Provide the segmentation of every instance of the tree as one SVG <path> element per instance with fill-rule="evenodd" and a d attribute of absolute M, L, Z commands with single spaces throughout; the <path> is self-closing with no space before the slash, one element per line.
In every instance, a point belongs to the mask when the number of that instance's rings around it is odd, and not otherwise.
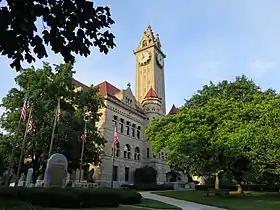
<path fill-rule="evenodd" d="M 273 121 L 280 122 L 280 118 L 276 117 L 279 108 L 275 109 L 274 115 L 269 114 L 269 109 L 274 109 L 272 104 L 276 104 L 279 96 L 272 90 L 263 91 L 251 81 L 244 76 L 236 78 L 234 82 L 223 81 L 215 85 L 211 83 L 205 86 L 190 99 L 186 101 L 186 104 L 181 108 L 175 116 L 170 115 L 152 122 L 146 132 L 147 138 L 153 142 L 155 153 L 164 147 L 171 151 L 170 161 L 178 165 L 187 165 L 192 174 L 201 175 L 216 175 L 215 189 L 219 189 L 219 185 L 221 174 L 225 171 L 233 177 L 236 182 L 239 192 L 242 192 L 241 183 L 247 179 L 250 173 L 260 173 L 262 169 L 258 165 L 257 160 L 267 160 L 267 153 L 258 150 L 263 147 L 261 144 L 265 143 L 264 136 L 267 135 L 266 128 L 259 128 L 260 124 L 263 125 L 268 116 L 274 116 L 274 121 L 270 118 Z M 268 131 L 271 131 L 269 138 L 273 142 L 270 153 L 275 155 L 275 147 L 273 151 L 272 146 L 277 146 L 279 135 L 272 123 Z M 277 166 L 279 158 L 277 153 L 273 158 L 273 165 Z M 265 161 L 264 165 L 267 167 L 272 163 Z M 270 106 L 266 108 L 263 106 Z"/>
<path fill-rule="evenodd" d="M 34 171 L 34 180 L 43 173 L 47 158 L 57 103 L 58 99 L 61 98 L 60 105 L 62 111 L 61 118 L 57 125 L 54 141 L 53 153 L 57 152 L 65 155 L 69 162 L 69 170 L 76 169 L 79 167 L 79 162 L 82 142 L 80 138 L 84 130 L 84 109 L 91 114 L 86 118 L 87 122 L 87 141 L 85 146 L 84 159 L 84 163 L 88 164 L 91 163 L 98 164 L 100 161 L 100 154 L 102 154 L 102 148 L 105 142 L 96 128 L 95 124 L 99 119 L 98 109 L 103 106 L 103 100 L 101 96 L 97 95 L 98 88 L 93 87 L 86 91 L 78 92 L 74 92 L 73 79 L 72 80 L 73 73 L 71 64 L 64 64 L 56 65 L 53 72 L 51 66 L 45 63 L 42 69 L 29 68 L 22 70 L 16 78 L 16 82 L 21 89 L 12 88 L 4 99 L 2 105 L 6 110 L 1 117 L 1 126 L 7 131 L 10 138 L 8 138 L 10 144 L 20 145 L 22 139 L 15 139 L 15 136 L 20 115 L 19 110 L 22 106 L 25 95 L 28 93 L 30 97 L 29 100 L 32 108 L 33 130 L 28 136 L 25 152 L 25 167 L 33 167 Z M 20 137 L 22 137 L 26 126 L 25 122 L 21 122 Z M 16 150 L 16 161 L 18 161 L 20 150 Z"/>
<path fill-rule="evenodd" d="M 45 45 L 49 45 L 54 53 L 60 53 L 63 57 L 66 63 L 71 62 L 73 65 L 74 59 L 73 53 L 87 57 L 90 53 L 90 47 L 94 46 L 99 48 L 100 52 L 107 54 L 109 49 L 115 47 L 114 39 L 114 35 L 107 30 L 114 22 L 111 17 L 110 10 L 108 7 L 95 7 L 93 1 L 83 0 L 78 1 L 74 0 L 55 1 L 53 0 L 48 1 L 44 0 L 7 0 L 0 9 L 0 53 L 12 59 L 11 67 L 19 71 L 23 60 L 29 63 L 35 61 L 34 55 L 40 59 L 48 56 Z"/>

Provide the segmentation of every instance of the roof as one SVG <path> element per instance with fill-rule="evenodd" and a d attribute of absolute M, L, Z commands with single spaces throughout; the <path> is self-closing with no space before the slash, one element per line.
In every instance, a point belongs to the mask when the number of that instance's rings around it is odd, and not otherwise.
<path fill-rule="evenodd" d="M 100 92 L 96 93 L 105 96 L 110 96 L 116 100 L 120 102 L 122 102 L 119 99 L 114 96 L 116 93 L 120 92 L 120 89 L 119 89 L 113 85 L 106 81 L 105 81 L 101 83 L 97 85 L 95 85 L 99 87 L 99 91 Z M 86 85 L 74 79 L 73 80 L 74 86 L 77 87 L 82 87 L 83 91 L 84 90 L 91 88 Z M 136 111 L 141 112 L 139 113 L 144 114 L 143 110 L 139 107 L 140 106 L 135 105 L 136 107 Z"/>
<path fill-rule="evenodd" d="M 178 109 L 176 108 L 174 104 L 173 105 L 170 110 L 169 113 L 169 114 L 174 115 L 172 114 L 176 114 Z"/>
<path fill-rule="evenodd" d="M 157 94 L 153 88 L 151 87 L 144 98 L 144 99 L 153 98 L 159 98 Z"/>
<path fill-rule="evenodd" d="M 103 82 L 97 85 L 99 88 L 99 90 L 98 94 L 104 95 L 108 95 L 113 96 L 117 93 L 121 91 L 120 90 L 108 82 L 106 81 Z"/>
<path fill-rule="evenodd" d="M 121 91 L 120 90 L 108 82 L 106 81 L 105 81 L 101 83 L 97 85 L 95 85 L 99 87 L 99 92 L 97 93 L 104 96 L 108 95 L 113 96 L 117 93 Z M 83 91 L 84 90 L 90 89 L 88 88 L 90 87 L 74 79 L 73 80 L 74 86 L 77 87 L 82 87 Z"/>

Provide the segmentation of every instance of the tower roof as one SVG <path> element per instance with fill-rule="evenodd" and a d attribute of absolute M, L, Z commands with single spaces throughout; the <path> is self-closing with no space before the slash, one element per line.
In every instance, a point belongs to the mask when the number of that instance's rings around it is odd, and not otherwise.
<path fill-rule="evenodd" d="M 170 110 L 169 113 L 169 114 L 174 115 L 172 114 L 176 114 L 178 109 L 176 108 L 174 104 L 173 105 Z"/>
<path fill-rule="evenodd" d="M 159 98 L 155 90 L 151 87 L 144 98 L 144 99 L 153 98 Z"/>

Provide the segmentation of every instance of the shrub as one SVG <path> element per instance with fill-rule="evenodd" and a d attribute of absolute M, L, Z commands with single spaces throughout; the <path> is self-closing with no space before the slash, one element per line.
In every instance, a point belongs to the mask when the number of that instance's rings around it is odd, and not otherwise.
<path fill-rule="evenodd" d="M 195 189 L 199 191 L 204 191 L 209 189 L 213 189 L 214 187 L 214 185 L 197 185 L 196 184 Z M 237 190 L 237 187 L 233 185 L 228 186 L 226 185 L 220 185 L 220 189 L 222 190 L 226 190 L 235 191 Z"/>
<path fill-rule="evenodd" d="M 128 187 L 131 189 L 132 189 L 144 191 L 157 191 L 172 190 L 174 189 L 172 184 L 148 184 L 150 185 L 146 184 L 136 184 Z"/>
<path fill-rule="evenodd" d="M 141 202 L 141 196 L 139 193 L 107 188 L 89 189 L 79 189 L 69 188 L 65 189 L 59 188 L 29 188 L 16 187 L 12 188 L 0 188 L 0 198 L 5 199 L 9 199 L 22 201 L 27 202 L 31 204 L 46 207 L 69 208 L 81 208 L 104 207 L 117 207 L 120 203 L 129 204 L 135 204 Z"/>
<path fill-rule="evenodd" d="M 247 191 L 251 191 L 266 192 L 279 192 L 279 188 L 280 186 L 278 185 L 245 185 L 244 187 L 243 185 L 243 190 Z"/>
<path fill-rule="evenodd" d="M 144 166 L 144 167 L 139 168 L 135 170 L 134 175 L 134 180 L 136 184 L 154 184 L 156 183 L 157 173 L 156 169 L 155 169 L 152 167 L 148 166 Z"/>

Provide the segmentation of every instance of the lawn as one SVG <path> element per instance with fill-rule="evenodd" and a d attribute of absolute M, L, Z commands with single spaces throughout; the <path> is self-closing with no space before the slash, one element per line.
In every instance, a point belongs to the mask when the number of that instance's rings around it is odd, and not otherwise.
<path fill-rule="evenodd" d="M 243 195 L 233 195 L 221 197 L 215 196 L 206 197 L 204 194 L 204 191 L 170 191 L 166 192 L 157 192 L 153 193 L 156 194 L 174 198 L 193 202 L 208 205 L 219 207 L 232 210 L 280 210 L 280 193 L 266 193 L 252 192 L 248 192 Z"/>
<path fill-rule="evenodd" d="M 142 202 L 140 204 L 136 204 L 135 206 L 144 207 L 155 209 L 181 209 L 181 208 L 168 204 L 158 201 L 150 199 L 142 199 Z"/>
<path fill-rule="evenodd" d="M 149 199 L 142 199 L 141 203 L 132 206 L 128 205 L 122 205 L 116 208 L 89 208 L 87 209 L 83 208 L 83 210 L 137 210 L 135 209 L 139 210 L 147 208 L 152 209 L 171 209 L 169 210 L 181 209 L 172 205 Z M 8 201 L 9 205 L 8 204 L 7 209 L 11 209 L 17 210 L 26 209 L 28 204 L 24 202 L 18 201 Z M 29 209 L 36 210 L 79 210 L 77 209 L 70 209 L 52 208 L 34 207 Z M 0 201 L 0 204 L 4 204 L 6 202 L 1 203 Z M 0 205 L 0 210 L 2 206 L 3 205 Z"/>

